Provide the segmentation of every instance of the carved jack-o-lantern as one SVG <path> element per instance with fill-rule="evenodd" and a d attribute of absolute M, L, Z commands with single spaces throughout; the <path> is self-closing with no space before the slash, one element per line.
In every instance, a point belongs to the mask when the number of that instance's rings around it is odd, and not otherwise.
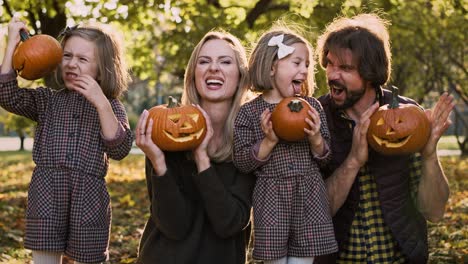
<path fill-rule="evenodd" d="M 391 104 L 382 106 L 371 116 L 370 123 L 367 135 L 367 139 L 369 144 L 372 148 L 380 153 L 387 155 L 395 155 L 408 154 L 420 151 L 428 141 L 431 131 L 430 123 L 424 111 L 418 106 L 411 104 L 399 104 L 398 99 L 398 91 L 396 87 L 392 87 L 393 100 Z"/>
<path fill-rule="evenodd" d="M 288 97 L 281 100 L 275 108 L 272 113 L 271 118 L 273 129 L 276 135 L 280 138 L 284 140 L 293 142 L 298 141 L 304 139 L 306 135 L 304 131 L 304 127 L 310 129 L 310 126 L 306 123 L 305 119 L 309 117 L 308 112 L 312 107 L 307 101 L 299 97 Z"/>
<path fill-rule="evenodd" d="M 149 111 L 149 116 L 148 121 L 151 117 L 153 119 L 152 138 L 153 142 L 161 149 L 167 151 L 180 151 L 191 150 L 197 147 L 203 140 L 206 133 L 206 122 L 204 117 L 200 110 L 194 106 L 188 105 L 180 106 L 174 98 L 170 97 L 168 105 L 161 105 L 153 107 Z"/>

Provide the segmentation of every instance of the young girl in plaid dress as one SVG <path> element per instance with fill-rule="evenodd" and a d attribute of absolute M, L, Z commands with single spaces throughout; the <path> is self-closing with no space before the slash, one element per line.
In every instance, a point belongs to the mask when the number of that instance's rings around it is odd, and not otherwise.
<path fill-rule="evenodd" d="M 324 113 L 320 104 L 316 99 L 308 96 L 314 90 L 312 49 L 308 41 L 286 26 L 281 26 L 272 29 L 261 36 L 253 51 L 249 61 L 249 71 L 254 91 L 261 92 L 258 97 L 243 105 L 235 121 L 234 138 L 234 163 L 244 173 L 253 172 L 256 176 L 256 184 L 253 195 L 254 240 L 253 259 L 264 260 L 264 263 L 313 263 L 313 257 L 338 251 L 337 249 L 325 186 L 318 168 L 330 160 L 329 142 L 330 138 Z M 306 121 L 311 128 L 305 130 L 306 136 L 303 140 L 291 143 L 279 139 L 272 129 L 271 112 L 284 97 L 299 96 L 308 101 L 313 108 Z"/>
<path fill-rule="evenodd" d="M 53 264 L 62 262 L 62 254 L 66 254 L 77 263 L 96 263 L 105 261 L 108 257 L 108 246 L 111 217 L 110 200 L 105 181 L 110 158 L 120 160 L 127 156 L 131 148 L 133 139 L 124 107 L 118 98 L 127 87 L 128 73 L 124 65 L 119 44 L 113 37 L 101 29 L 92 27 L 82 27 L 65 30 L 62 40 L 63 57 L 57 72 L 57 78 L 63 88 L 58 90 L 42 87 L 34 89 L 19 88 L 16 74 L 12 68 L 12 59 L 13 53 L 20 39 L 19 31 L 27 27 L 19 18 L 13 18 L 8 27 L 8 42 L 0 73 L 0 105 L 8 111 L 31 119 L 37 122 L 34 140 L 33 159 L 36 164 L 29 187 L 26 216 L 25 247 L 32 250 L 34 264 Z"/>

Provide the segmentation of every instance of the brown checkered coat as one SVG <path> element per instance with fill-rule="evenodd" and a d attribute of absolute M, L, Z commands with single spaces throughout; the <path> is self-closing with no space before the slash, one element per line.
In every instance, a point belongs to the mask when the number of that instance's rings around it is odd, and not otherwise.
<path fill-rule="evenodd" d="M 37 122 L 34 140 L 33 159 L 36 164 L 29 187 L 26 220 L 26 228 L 25 247 L 32 250 L 61 251 L 80 262 L 100 262 L 106 260 L 111 218 L 110 201 L 104 178 L 107 172 L 110 158 L 119 160 L 127 156 L 131 148 L 133 139 L 124 107 L 118 99 L 110 100 L 111 106 L 121 126 L 115 138 L 109 141 L 102 138 L 98 114 L 92 104 L 79 94 L 65 89 L 57 91 L 46 88 L 26 89 L 19 88 L 15 73 L 0 75 L 0 105 L 8 111 L 28 118 Z"/>

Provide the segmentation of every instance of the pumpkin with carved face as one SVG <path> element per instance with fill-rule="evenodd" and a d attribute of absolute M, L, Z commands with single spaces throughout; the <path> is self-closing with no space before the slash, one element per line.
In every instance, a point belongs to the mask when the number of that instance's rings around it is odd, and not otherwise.
<path fill-rule="evenodd" d="M 379 153 L 387 155 L 400 155 L 414 153 L 419 151 L 424 147 L 428 140 L 431 132 L 431 125 L 424 111 L 418 106 L 411 104 L 399 104 L 398 99 L 398 92 L 396 87 L 392 88 L 393 98 L 391 104 L 382 106 L 371 116 L 370 123 L 367 135 L 367 139 L 370 146 Z"/>
<path fill-rule="evenodd" d="M 203 140 L 206 134 L 206 121 L 201 111 L 193 105 L 186 105 L 180 106 L 174 98 L 170 97 L 168 104 L 156 106 L 150 109 L 148 120 L 153 118 L 152 138 L 153 142 L 161 149 L 167 151 L 183 151 L 195 149 Z"/>
<path fill-rule="evenodd" d="M 312 107 L 307 101 L 299 97 L 288 97 L 281 100 L 275 108 L 272 113 L 271 118 L 273 129 L 276 135 L 280 138 L 284 140 L 292 142 L 297 141 L 304 139 L 306 135 L 304 131 L 304 127 L 310 129 L 310 126 L 306 123 L 305 119 L 309 117 L 308 112 Z"/>

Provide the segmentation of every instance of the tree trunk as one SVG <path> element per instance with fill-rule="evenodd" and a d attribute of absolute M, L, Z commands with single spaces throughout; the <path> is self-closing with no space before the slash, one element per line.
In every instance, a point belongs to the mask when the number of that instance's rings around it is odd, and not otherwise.
<path fill-rule="evenodd" d="M 25 136 L 20 136 L 20 146 L 19 150 L 22 151 L 24 151 L 25 150 L 24 145 L 25 140 Z"/>

